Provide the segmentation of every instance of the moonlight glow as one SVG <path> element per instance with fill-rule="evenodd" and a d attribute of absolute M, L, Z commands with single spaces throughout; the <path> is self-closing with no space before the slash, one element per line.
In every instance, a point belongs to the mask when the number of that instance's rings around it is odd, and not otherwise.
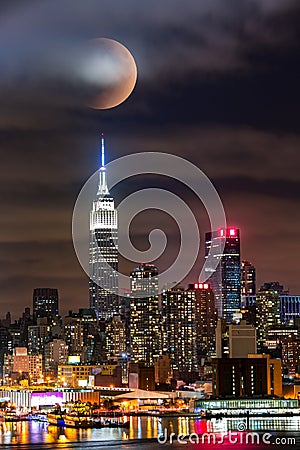
<path fill-rule="evenodd" d="M 82 65 L 81 72 L 82 76 L 88 83 L 90 87 L 90 93 L 88 102 L 88 106 L 97 109 L 105 109 L 112 108 L 120 104 L 126 100 L 134 89 L 137 78 L 137 70 L 134 58 L 126 47 L 114 40 L 104 38 L 100 38 L 89 41 L 87 52 Z"/>

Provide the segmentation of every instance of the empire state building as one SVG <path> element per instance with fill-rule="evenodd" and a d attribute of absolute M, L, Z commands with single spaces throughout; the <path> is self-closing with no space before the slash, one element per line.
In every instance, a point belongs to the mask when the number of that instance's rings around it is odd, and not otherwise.
<path fill-rule="evenodd" d="M 107 319 L 119 313 L 119 299 L 116 293 L 118 288 L 118 220 L 113 198 L 110 194 L 107 185 L 105 162 L 105 150 L 104 137 L 102 133 L 101 138 L 101 166 L 99 170 L 99 182 L 97 195 L 92 204 L 92 208 L 90 212 L 90 234 L 89 257 L 89 289 L 90 307 L 96 311 L 98 317 Z"/>

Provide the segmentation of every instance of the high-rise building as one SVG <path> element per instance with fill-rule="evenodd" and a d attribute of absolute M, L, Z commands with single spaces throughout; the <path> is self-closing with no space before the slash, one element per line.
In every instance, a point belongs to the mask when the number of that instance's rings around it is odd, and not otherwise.
<path fill-rule="evenodd" d="M 300 318 L 300 295 L 292 294 L 286 291 L 281 290 L 282 286 L 277 283 L 272 282 L 272 288 L 278 292 L 279 292 L 280 302 L 280 308 L 281 324 L 289 327 L 293 326 L 295 319 Z M 256 295 L 248 295 L 243 297 L 242 296 L 243 305 L 245 309 L 255 309 L 256 303 Z M 270 285 L 270 283 L 267 284 Z"/>
<path fill-rule="evenodd" d="M 106 327 L 106 349 L 107 359 L 110 359 L 112 357 L 119 357 L 126 353 L 126 335 L 125 324 L 122 320 L 121 316 L 115 316 L 107 322 Z"/>
<path fill-rule="evenodd" d="M 241 296 L 255 295 L 256 293 L 256 270 L 254 266 L 251 262 L 244 260 L 241 263 Z"/>
<path fill-rule="evenodd" d="M 300 317 L 300 295 L 290 294 L 286 292 L 282 292 L 281 294 L 280 292 L 280 303 L 281 319 L 281 323 L 286 325 L 289 326 L 293 326 L 294 324 L 295 319 Z"/>
<path fill-rule="evenodd" d="M 260 289 L 256 297 L 256 316 L 257 324 L 258 344 L 258 348 L 263 348 L 265 345 L 268 337 L 268 333 L 269 329 L 274 328 L 280 327 L 281 323 L 280 304 L 280 293 L 282 290 L 280 285 L 275 283 L 265 283 Z"/>
<path fill-rule="evenodd" d="M 159 307 L 158 284 L 158 270 L 154 265 L 148 264 L 142 264 L 133 271 L 130 276 L 131 280 L 131 288 L 132 296 L 130 300 L 130 348 L 133 362 L 143 362 L 147 366 L 152 366 L 161 353 L 161 329 Z"/>
<path fill-rule="evenodd" d="M 300 373 L 300 339 L 292 333 L 284 338 L 283 337 L 282 344 L 282 361 L 284 368 L 288 368 L 289 375 L 294 376 Z"/>
<path fill-rule="evenodd" d="M 271 395 L 282 396 L 282 390 L 281 361 L 277 360 L 271 359 L 269 355 L 258 355 L 254 354 L 246 358 L 236 358 L 214 359 L 212 363 L 213 369 L 213 396 L 234 397 L 238 398 L 243 396 L 246 397 Z"/>
<path fill-rule="evenodd" d="M 90 307 L 95 309 L 98 317 L 107 319 L 119 313 L 119 299 L 117 294 L 118 284 L 118 228 L 117 211 L 115 208 L 114 200 L 108 189 L 106 175 L 104 148 L 104 138 L 102 134 L 101 141 L 101 166 L 99 170 L 99 182 L 97 196 L 92 205 L 92 209 L 90 213 L 90 237 L 89 260 L 89 277 L 90 275 L 89 287 Z"/>
<path fill-rule="evenodd" d="M 223 252 L 213 256 L 219 259 L 219 265 L 214 269 L 211 267 L 207 267 L 207 271 L 209 276 L 209 281 L 214 292 L 215 298 L 215 304 L 218 311 L 218 316 L 226 319 L 227 324 L 231 322 L 235 313 L 240 310 L 241 304 L 241 274 L 240 251 L 240 230 L 232 227 L 226 229 L 222 228 L 216 231 L 206 233 L 205 248 L 205 257 L 207 258 L 211 248 L 221 248 L 221 243 L 225 244 Z"/>
<path fill-rule="evenodd" d="M 215 305 L 214 294 L 209 283 L 197 283 L 189 285 L 189 289 L 185 292 L 186 296 L 191 298 L 193 302 L 194 312 L 194 319 L 196 334 L 196 346 L 198 363 L 200 363 L 203 357 L 211 356 L 215 351 L 215 332 L 217 324 L 218 314 Z"/>
<path fill-rule="evenodd" d="M 248 357 L 248 354 L 257 354 L 256 341 L 256 328 L 242 320 L 239 324 L 230 324 L 228 328 L 229 328 L 229 358 L 241 358 Z"/>
<path fill-rule="evenodd" d="M 63 364 L 67 362 L 68 358 L 68 347 L 66 343 L 63 339 L 53 339 L 52 341 L 46 344 L 45 349 L 45 371 L 54 371 L 55 374 L 57 374 L 57 368 L 59 364 Z"/>
<path fill-rule="evenodd" d="M 252 325 L 248 324 L 243 320 L 238 324 L 226 324 L 225 319 L 219 319 L 216 330 L 216 358 L 247 358 L 249 354 L 256 354 L 256 328 Z"/>
<path fill-rule="evenodd" d="M 46 344 L 50 341 L 51 337 L 51 327 L 47 323 L 47 318 L 39 318 L 37 324 L 38 325 L 33 325 L 28 327 L 28 351 L 29 355 L 34 355 L 41 354 L 44 356 Z"/>
<path fill-rule="evenodd" d="M 198 373 L 197 354 L 197 334 L 195 320 L 195 295 L 194 291 L 185 291 L 180 287 L 174 287 L 174 288 L 163 291 L 161 303 L 163 323 L 163 349 L 169 356 L 174 377 L 179 378 L 183 378 L 187 381 L 194 381 Z"/>
<path fill-rule="evenodd" d="M 100 331 L 98 325 L 98 321 L 95 310 L 88 308 L 81 308 L 77 313 L 70 311 L 67 317 L 66 315 L 63 320 L 64 338 L 68 347 L 70 355 L 78 355 L 81 357 L 81 361 L 85 363 L 93 363 L 97 357 L 95 354 L 95 349 L 100 338 L 99 335 Z"/>
<path fill-rule="evenodd" d="M 58 316 L 58 290 L 54 288 L 36 288 L 33 292 L 33 315 L 35 320 L 38 318 L 42 318 L 46 317 L 52 319 Z"/>

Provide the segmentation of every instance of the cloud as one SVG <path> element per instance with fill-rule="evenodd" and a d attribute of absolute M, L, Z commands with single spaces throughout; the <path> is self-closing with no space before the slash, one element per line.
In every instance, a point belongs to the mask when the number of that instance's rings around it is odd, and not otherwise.
<path fill-rule="evenodd" d="M 87 280 L 72 250 L 71 231 L 72 208 L 81 186 L 98 167 L 99 132 L 105 130 L 108 160 L 139 151 L 162 151 L 185 157 L 202 169 L 216 185 L 225 204 L 229 222 L 241 226 L 243 235 L 243 255 L 257 264 L 261 281 L 276 278 L 297 290 L 297 251 L 294 247 L 299 226 L 299 121 L 298 116 L 299 98 L 298 39 L 299 7 L 296 2 L 286 0 L 192 1 L 166 0 L 162 2 L 131 0 L 102 0 L 63 0 L 59 2 L 47 1 L 1 2 L 0 33 L 1 72 L 0 139 L 1 163 L 0 169 L 1 213 L 0 225 L 1 245 L 1 305 L 14 305 L 15 311 L 31 302 L 31 290 L 39 285 L 59 286 L 67 305 L 74 302 L 79 306 L 88 305 Z M 104 112 L 92 111 L 84 106 L 85 82 L 77 78 L 76 63 L 82 64 L 80 53 L 83 42 L 101 35 L 121 41 L 131 50 L 138 64 L 138 83 L 133 95 L 120 107 Z M 195 205 L 194 200 L 177 183 L 164 183 Z M 137 241 L 143 246 L 144 221 L 136 227 Z M 128 183 L 115 194 L 120 197 L 135 187 Z M 205 232 L 207 225 L 200 210 L 199 214 Z M 154 214 L 149 223 L 156 225 Z"/>
<path fill-rule="evenodd" d="M 170 0 L 154 4 L 148 1 L 142 3 L 137 0 L 132 0 L 125 3 L 120 0 L 114 2 L 89 0 L 83 3 L 77 0 L 62 0 L 58 6 L 51 1 L 21 3 L 11 9 L 7 7 L 0 22 L 0 30 L 2 61 L 0 66 L 3 82 L 9 86 L 18 81 L 23 86 L 29 86 L 44 79 L 52 88 L 52 96 L 55 91 L 55 85 L 58 80 L 61 84 L 65 81 L 71 92 L 78 84 L 72 85 L 84 62 L 82 46 L 87 39 L 103 36 L 121 40 L 135 55 L 139 68 L 139 77 L 147 79 L 163 75 L 175 79 L 185 77 L 190 73 L 219 73 L 251 67 L 247 57 L 249 49 L 260 45 L 266 47 L 279 44 L 289 43 L 296 38 L 294 27 L 287 27 L 282 17 L 289 16 L 296 10 L 294 2 L 285 0 L 273 2 L 262 0 L 245 0 L 238 2 L 226 2 L 215 0 L 207 2 Z M 39 91 L 44 92 L 42 83 Z M 54 101 L 58 100 L 54 94 Z"/>

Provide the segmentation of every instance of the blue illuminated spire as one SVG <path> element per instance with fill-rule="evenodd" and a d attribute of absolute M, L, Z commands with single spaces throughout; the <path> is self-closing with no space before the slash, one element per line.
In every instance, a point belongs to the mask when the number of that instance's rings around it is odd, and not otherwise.
<path fill-rule="evenodd" d="M 106 177 L 105 158 L 105 147 L 104 134 L 102 131 L 101 136 L 101 163 L 99 173 L 99 184 L 98 191 L 97 195 L 104 195 L 109 194 L 109 191 L 107 185 Z"/>
<path fill-rule="evenodd" d="M 104 168 L 105 166 L 105 147 L 104 138 L 104 134 L 102 131 L 101 136 L 101 168 Z"/>

